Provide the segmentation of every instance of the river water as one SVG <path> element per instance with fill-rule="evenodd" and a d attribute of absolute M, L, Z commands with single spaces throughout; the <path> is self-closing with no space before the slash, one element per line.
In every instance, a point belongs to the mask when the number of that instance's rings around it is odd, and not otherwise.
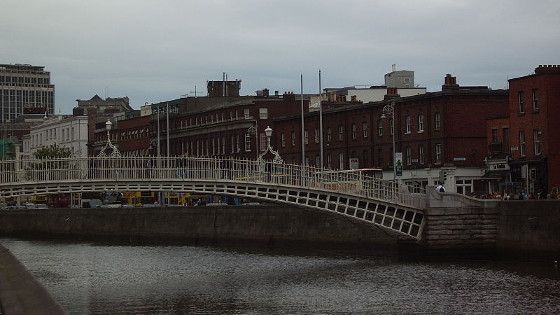
<path fill-rule="evenodd" d="M 184 246 L 137 246 L 91 243 L 76 243 L 22 240 L 6 238 L 0 240 L 34 275 L 69 314 L 407 314 L 560 314 L 560 272 L 553 262 L 439 261 L 422 262 L 400 261 L 391 252 L 368 255 L 345 252 L 308 250 L 304 252 Z"/>

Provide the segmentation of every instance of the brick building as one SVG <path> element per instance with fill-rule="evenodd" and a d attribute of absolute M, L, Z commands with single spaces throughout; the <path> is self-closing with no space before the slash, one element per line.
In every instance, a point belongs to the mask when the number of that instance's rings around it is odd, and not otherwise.
<path fill-rule="evenodd" d="M 259 91 L 256 96 L 239 96 L 240 80 L 228 82 L 209 81 L 207 97 L 186 97 L 149 105 L 153 111 L 147 116 L 117 121 L 111 134 L 112 142 L 117 145 L 122 154 L 131 155 L 186 155 L 196 157 L 227 157 L 256 159 L 266 148 L 267 139 L 264 130 L 269 126 L 274 129 L 273 118 L 292 115 L 301 111 L 301 98 L 292 93 L 270 95 L 266 92 Z M 98 122 L 95 143 L 102 144 L 106 139 L 103 122 Z M 228 96 L 222 96 L 216 91 L 221 91 L 224 84 L 228 87 Z M 308 108 L 309 102 L 306 98 L 304 107 Z M 272 142 L 272 146 L 276 148 L 276 143 Z"/>
<path fill-rule="evenodd" d="M 351 160 L 357 163 L 359 168 L 379 167 L 384 170 L 384 178 L 393 178 L 393 133 L 395 137 L 396 152 L 402 152 L 403 171 L 401 179 L 407 182 L 421 186 L 435 183 L 441 176 L 449 190 L 462 193 L 483 192 L 485 188 L 482 177 L 485 173 L 484 160 L 487 152 L 486 129 L 486 119 L 507 112 L 508 94 L 506 90 L 492 90 L 484 86 L 459 86 L 454 76 L 446 75 L 442 91 L 407 97 L 401 97 L 395 93 L 395 89 L 389 88 L 385 101 L 355 105 L 331 107 L 327 103 L 323 112 L 324 166 L 338 169 L 349 169 Z M 301 121 L 299 115 L 275 119 L 274 123 L 276 143 L 280 143 L 279 150 L 285 161 L 291 163 L 301 163 Z M 320 166 L 319 112 L 312 112 L 305 116 L 305 129 L 303 133 L 307 163 Z M 383 107 L 394 103 L 394 126 L 390 116 L 383 120 Z M 281 142 L 284 138 L 292 141 Z"/>
<path fill-rule="evenodd" d="M 560 106 L 560 65 L 542 65 L 535 68 L 533 74 L 509 80 L 509 109 L 506 117 L 490 120 L 488 124 L 488 135 L 491 161 L 506 164 L 504 174 L 510 177 L 507 181 L 502 178 L 500 184 L 496 189 L 507 190 L 514 192 L 525 191 L 530 194 L 542 192 L 544 195 L 555 187 L 560 187 L 560 132 L 560 119 Z M 489 168 L 493 169 L 491 162 Z"/>

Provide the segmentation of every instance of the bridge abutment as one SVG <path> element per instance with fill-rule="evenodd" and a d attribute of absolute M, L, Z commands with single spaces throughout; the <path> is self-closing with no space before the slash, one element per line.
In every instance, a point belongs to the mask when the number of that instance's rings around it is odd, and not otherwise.
<path fill-rule="evenodd" d="M 493 200 L 481 200 L 454 193 L 439 193 L 432 186 L 427 193 L 427 207 L 424 212 L 425 222 L 422 237 L 418 245 L 427 251 L 454 252 L 495 250 L 498 237 L 498 223 L 499 219 L 498 202 Z"/>

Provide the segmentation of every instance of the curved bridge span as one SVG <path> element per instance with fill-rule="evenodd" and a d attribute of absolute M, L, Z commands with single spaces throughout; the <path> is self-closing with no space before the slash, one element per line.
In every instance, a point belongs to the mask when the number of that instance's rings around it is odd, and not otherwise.
<path fill-rule="evenodd" d="M 89 157 L 77 159 L 21 160 L 0 161 L 0 188 L 2 197 L 23 196 L 39 194 L 77 193 L 108 190 L 125 191 L 170 191 L 215 194 L 244 197 L 305 208 L 317 209 L 346 216 L 378 226 L 394 234 L 420 240 L 424 223 L 425 194 L 410 193 L 408 188 L 393 181 L 381 180 L 356 172 L 326 170 L 311 167 L 262 161 L 225 159 L 178 157 Z"/>

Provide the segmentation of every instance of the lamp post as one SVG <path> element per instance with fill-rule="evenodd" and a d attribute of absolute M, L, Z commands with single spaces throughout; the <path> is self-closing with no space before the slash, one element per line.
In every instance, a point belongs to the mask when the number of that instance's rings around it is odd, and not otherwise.
<path fill-rule="evenodd" d="M 272 146 L 271 145 L 271 139 L 272 131 L 273 131 L 268 125 L 267 127 L 264 131 L 267 138 L 267 149 L 258 156 L 257 160 L 260 164 L 265 162 L 264 157 L 268 152 L 272 153 L 274 155 L 273 162 L 276 163 L 282 163 L 284 162 L 277 151 L 273 150 Z"/>
<path fill-rule="evenodd" d="M 263 131 L 265 131 L 265 134 L 267 138 L 267 148 L 271 148 L 271 143 L 270 145 L 271 140 L 270 139 L 272 134 L 272 130 L 268 125 L 267 128 Z"/>
<path fill-rule="evenodd" d="M 121 153 L 115 145 L 113 145 L 110 139 L 110 131 L 112 127 L 112 124 L 110 120 L 107 120 L 106 124 L 105 122 L 107 137 L 107 141 L 105 145 L 101 150 L 98 155 L 98 157 L 121 157 Z M 106 152 L 110 150 L 111 152 L 109 153 Z"/>
<path fill-rule="evenodd" d="M 395 135 L 396 131 L 395 118 L 395 110 L 394 112 L 395 103 L 393 100 L 391 103 L 384 106 L 382 110 L 382 114 L 381 117 L 382 119 L 386 119 L 389 114 L 391 118 L 392 136 L 392 145 L 393 170 L 393 178 L 395 181 L 397 176 L 396 159 L 396 154 Z"/>

